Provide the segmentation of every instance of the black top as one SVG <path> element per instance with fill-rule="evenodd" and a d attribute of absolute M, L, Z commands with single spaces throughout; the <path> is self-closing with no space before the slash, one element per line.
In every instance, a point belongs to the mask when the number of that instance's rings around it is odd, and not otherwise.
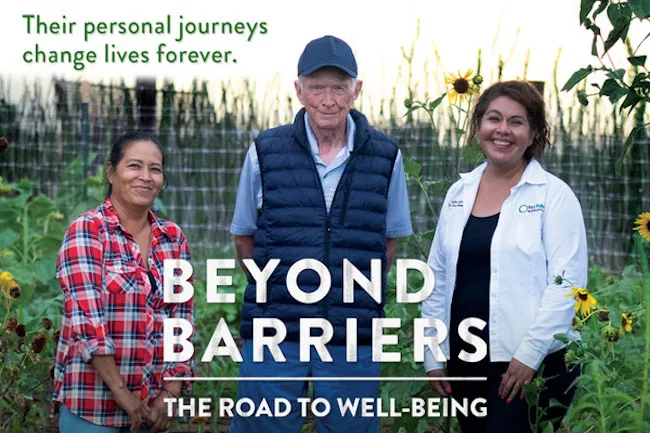
<path fill-rule="evenodd" d="M 147 271 L 147 272 L 150 282 L 152 289 L 152 293 L 155 293 L 157 290 L 157 286 L 155 278 L 152 272 L 151 271 Z"/>
<path fill-rule="evenodd" d="M 453 362 L 458 361 L 458 355 L 462 349 L 470 353 L 475 353 L 475 347 L 461 340 L 458 334 L 458 327 L 461 321 L 469 317 L 479 318 L 489 323 L 490 268 L 490 252 L 492 239 L 498 222 L 499 213 L 488 217 L 476 217 L 471 215 L 465 227 L 461 241 L 457 266 L 456 286 L 454 292 L 451 307 L 449 336 L 450 340 L 450 357 Z M 471 333 L 478 336 L 489 345 L 489 325 L 480 331 L 476 328 L 470 328 Z M 489 356 L 485 357 L 484 362 L 489 362 Z"/>

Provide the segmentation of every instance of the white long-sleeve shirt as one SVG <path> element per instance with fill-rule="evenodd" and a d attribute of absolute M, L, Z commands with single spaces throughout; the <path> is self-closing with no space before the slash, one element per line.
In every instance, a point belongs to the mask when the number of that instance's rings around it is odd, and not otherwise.
<path fill-rule="evenodd" d="M 546 355 L 561 349 L 565 345 L 553 337 L 562 332 L 571 338 L 580 338 L 572 326 L 575 298 L 565 296 L 570 293 L 571 286 L 584 287 L 586 283 L 588 263 L 585 227 L 580 205 L 575 195 L 566 183 L 543 169 L 534 158 L 526 168 L 518 184 L 513 187 L 501 208 L 499 219 L 491 244 L 491 259 L 489 321 L 490 338 L 489 357 L 490 362 L 510 362 L 513 357 L 536 371 Z M 449 333 L 459 330 L 449 329 L 451 304 L 456 281 L 457 262 L 463 232 L 472 210 L 482 175 L 488 163 L 484 163 L 472 171 L 461 175 L 461 179 L 451 186 L 445 198 L 431 248 L 428 263 L 436 276 L 434 292 L 422 303 L 423 318 L 438 318 L 446 324 Z M 424 361 L 426 371 L 443 368 L 443 360 L 436 360 L 427 346 Z M 440 345 L 446 358 L 450 359 L 448 338 Z M 566 281 L 558 285 L 554 279 L 561 274 Z"/>

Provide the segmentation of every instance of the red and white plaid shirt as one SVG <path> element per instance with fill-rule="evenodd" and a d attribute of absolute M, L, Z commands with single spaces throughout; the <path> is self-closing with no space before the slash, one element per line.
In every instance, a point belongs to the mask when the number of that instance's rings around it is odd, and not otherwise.
<path fill-rule="evenodd" d="M 122 427 L 131 425 L 128 414 L 116 404 L 110 390 L 90 362 L 94 355 L 113 355 L 124 383 L 130 391 L 139 393 L 147 405 L 160 394 L 164 377 L 184 377 L 193 375 L 193 360 L 183 363 L 163 363 L 163 319 L 168 318 L 182 318 L 194 323 L 193 300 L 180 304 L 163 303 L 163 260 L 168 259 L 190 260 L 189 248 L 184 234 L 175 223 L 163 220 L 148 212 L 152 230 L 149 258 L 149 267 L 157 286 L 152 286 L 137 243 L 121 224 L 111 203 L 108 198 L 101 206 L 76 218 L 68 229 L 59 252 L 56 275 L 64 291 L 64 305 L 60 338 L 58 343 L 54 376 L 54 400 L 64 404 L 70 411 L 95 424 L 105 426 Z"/>

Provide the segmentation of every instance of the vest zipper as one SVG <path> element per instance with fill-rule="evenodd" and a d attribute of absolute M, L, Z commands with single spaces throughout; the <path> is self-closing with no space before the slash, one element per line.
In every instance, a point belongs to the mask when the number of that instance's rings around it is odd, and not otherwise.
<path fill-rule="evenodd" d="M 320 189 L 323 206 L 326 212 L 324 260 L 325 264 L 329 269 L 330 251 L 331 225 L 331 209 L 328 211 L 325 199 L 323 185 L 315 162 L 313 156 L 309 150 L 308 154 L 312 162 Z M 333 197 L 331 205 L 333 206 L 340 191 L 347 188 L 348 190 L 344 197 L 344 205 L 341 211 L 340 225 L 343 225 L 349 196 L 349 189 L 346 185 L 342 186 L 340 182 L 345 178 L 346 174 L 350 168 L 350 164 L 357 153 L 353 152 L 349 157 L 342 175 Z M 329 295 L 323 299 L 323 318 L 328 319 L 329 311 Z"/>
<path fill-rule="evenodd" d="M 347 178 L 347 184 L 343 185 L 344 193 L 343 206 L 341 212 L 339 223 L 343 227 L 345 219 L 347 212 L 347 207 L 349 199 L 350 192 L 352 179 L 351 179 L 353 172 L 351 171 Z M 343 173 L 342 172 L 341 180 L 344 180 L 347 172 L 356 154 L 356 153 L 350 155 Z M 333 197 L 332 204 L 335 202 Z M 336 191 L 335 194 L 336 197 Z"/>
<path fill-rule="evenodd" d="M 330 245 L 331 221 L 324 194 L 324 190 L 317 166 L 311 151 L 306 150 L 309 157 L 313 165 L 314 170 L 314 174 L 320 188 L 320 195 L 322 199 L 322 205 L 326 214 L 324 240 L 324 253 L 323 257 L 325 266 L 329 267 Z M 328 319 L 329 307 L 328 298 L 326 297 L 322 300 L 323 318 Z M 338 190 L 338 186 L 335 192 L 335 197 Z M 332 204 L 334 202 L 333 198 Z"/>
<path fill-rule="evenodd" d="M 328 211 L 326 218 L 325 239 L 325 243 L 324 260 L 327 267 L 330 268 L 329 264 L 330 256 L 330 245 L 331 225 L 330 216 Z M 323 300 L 323 315 L 326 320 L 329 320 L 329 303 L 328 294 Z"/>

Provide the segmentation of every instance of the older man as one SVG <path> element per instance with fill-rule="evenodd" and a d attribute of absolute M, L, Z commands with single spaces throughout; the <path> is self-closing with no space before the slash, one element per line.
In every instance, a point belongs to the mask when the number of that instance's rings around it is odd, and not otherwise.
<path fill-rule="evenodd" d="M 295 83 L 297 97 L 304 107 L 298 113 L 293 124 L 267 130 L 259 135 L 247 153 L 241 176 L 231 231 L 234 235 L 238 259 L 252 258 L 260 270 L 272 259 L 281 259 L 267 283 L 267 303 L 257 303 L 255 281 L 249 276 L 242 313 L 241 334 L 244 339 L 240 377 L 377 377 L 380 373 L 379 364 L 371 360 L 372 319 L 383 317 L 383 302 L 377 302 L 359 287 L 354 292 L 354 303 L 345 303 L 343 297 L 343 263 L 346 258 L 369 278 L 371 259 L 381 259 L 384 286 L 387 271 L 395 256 L 397 238 L 411 235 L 412 231 L 403 162 L 397 145 L 390 137 L 370 127 L 365 116 L 351 107 L 361 91 L 362 83 L 357 77 L 357 64 L 349 44 L 333 36 L 325 36 L 308 43 L 298 62 L 298 78 Z M 292 402 L 291 414 L 280 417 L 235 417 L 230 433 L 273 432 L 299 432 L 303 423 L 297 399 L 307 394 L 307 381 L 281 381 L 261 380 L 239 382 L 239 398 L 247 397 L 256 402 L 282 397 Z M 314 379 L 313 398 L 323 397 L 332 403 L 329 415 L 316 418 L 317 432 L 379 432 L 379 419 L 341 415 L 336 398 L 377 397 L 379 385 L 376 381 L 321 381 Z M 331 289 L 323 300 L 311 304 L 301 303 L 290 294 L 286 286 L 287 273 L 292 264 L 306 258 L 319 260 L 331 273 Z M 266 349 L 263 362 L 253 362 L 253 321 L 257 318 L 275 318 L 282 321 L 287 331 L 280 348 L 285 360 L 276 360 Z M 300 322 L 302 318 L 325 319 L 332 327 L 333 335 L 326 347 L 332 359 L 322 359 L 312 346 L 310 361 L 300 361 Z M 346 319 L 356 319 L 358 350 L 354 361 L 346 357 Z M 298 285 L 304 293 L 317 290 L 321 281 L 314 271 L 306 271 L 299 274 Z"/>

